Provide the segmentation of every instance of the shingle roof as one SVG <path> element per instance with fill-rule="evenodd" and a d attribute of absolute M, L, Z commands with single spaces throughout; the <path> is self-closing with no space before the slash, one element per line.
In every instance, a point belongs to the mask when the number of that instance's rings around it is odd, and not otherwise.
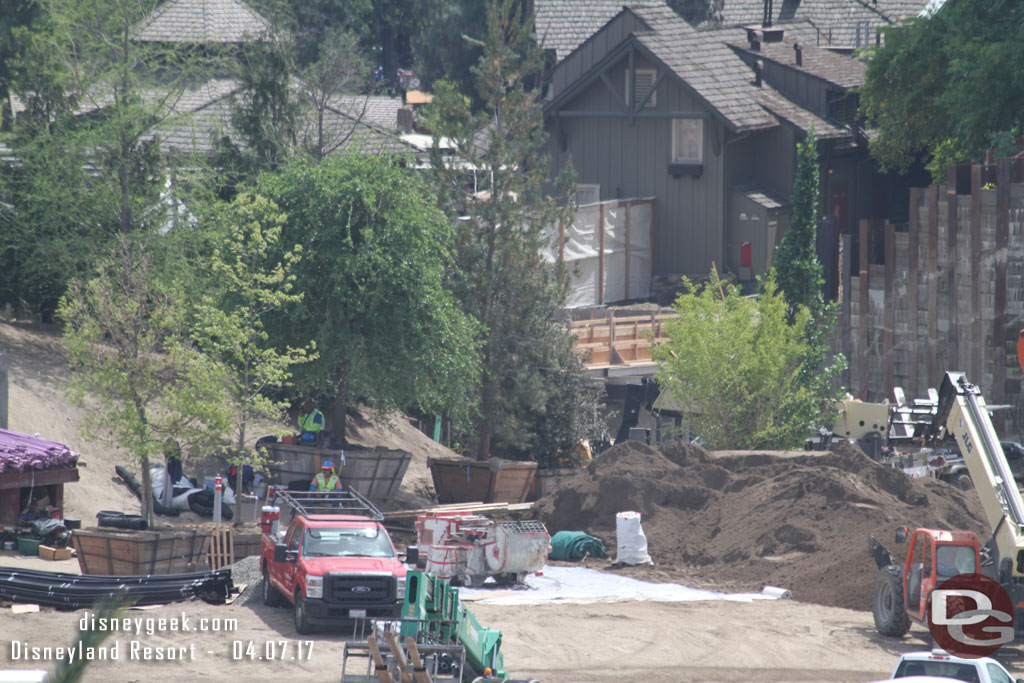
<path fill-rule="evenodd" d="M 609 20 L 623 10 L 624 0 L 541 0 L 536 3 L 535 29 L 538 41 L 543 41 L 542 47 L 555 50 L 557 60 L 561 60 L 604 26 Z"/>
<path fill-rule="evenodd" d="M 848 137 L 852 134 L 846 129 L 833 124 L 791 101 L 775 89 L 765 84 L 761 89 L 758 99 L 759 104 L 776 117 L 789 123 L 805 133 L 809 131 L 813 124 L 816 139 L 827 139 Z"/>
<path fill-rule="evenodd" d="M 755 185 L 741 185 L 731 188 L 739 192 L 752 201 L 765 208 L 772 209 L 786 207 L 790 205 L 790 200 L 786 197 L 770 189 Z"/>
<path fill-rule="evenodd" d="M 636 34 L 636 39 L 668 67 L 738 131 L 772 127 L 779 123 L 774 116 L 758 105 L 759 91 L 753 84 L 753 72 L 725 42 L 728 37 L 738 35 L 737 31 L 697 31 L 670 9 L 637 6 L 630 8 L 652 28 L 652 32 Z"/>
<path fill-rule="evenodd" d="M 775 0 L 773 23 L 783 26 L 790 20 L 807 20 L 815 26 L 819 33 L 819 45 L 863 46 L 874 43 L 874 31 L 879 27 L 901 22 L 916 16 L 927 4 L 928 0 Z M 760 24 L 764 13 L 764 0 L 725 0 L 721 14 L 723 27 L 733 27 Z M 691 9 L 686 18 L 696 26 L 707 23 L 707 13 Z M 692 0 L 690 4 L 706 4 L 706 0 Z"/>
<path fill-rule="evenodd" d="M 233 133 L 231 122 L 231 97 L 238 92 L 238 82 L 230 79 L 211 80 L 197 88 L 186 91 L 178 101 L 175 110 L 177 115 L 158 128 L 157 133 L 163 146 L 189 154 L 207 154 L 213 152 L 215 135 L 229 134 L 238 143 L 238 136 Z M 373 96 L 345 96 L 334 99 L 325 113 L 324 126 L 327 140 L 340 141 L 347 137 L 339 149 L 371 153 L 388 152 L 400 153 L 408 152 L 412 149 L 400 140 L 395 131 L 397 119 L 397 98 Z M 300 126 L 300 139 L 313 134 L 314 126 L 311 120 Z"/>
<path fill-rule="evenodd" d="M 240 43 L 258 36 L 271 28 L 268 21 L 239 0 L 168 0 L 133 29 L 132 36 L 134 40 L 149 42 Z"/>
<path fill-rule="evenodd" d="M 795 70 L 814 75 L 840 87 L 851 88 L 863 85 L 867 66 L 862 62 L 813 45 L 802 44 L 802 65 L 797 67 L 794 41 L 785 39 L 783 42 L 763 43 L 758 51 L 750 50 L 748 42 L 732 43 L 733 47 L 756 59 L 763 59 L 787 66 Z"/>

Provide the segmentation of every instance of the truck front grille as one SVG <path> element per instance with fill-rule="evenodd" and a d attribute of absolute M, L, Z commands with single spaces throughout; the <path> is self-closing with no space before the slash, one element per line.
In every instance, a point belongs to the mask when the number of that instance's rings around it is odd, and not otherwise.
<path fill-rule="evenodd" d="M 394 577 L 389 575 L 329 575 L 329 589 L 327 595 L 328 601 L 357 605 L 379 604 L 393 601 L 396 594 L 396 581 Z"/>

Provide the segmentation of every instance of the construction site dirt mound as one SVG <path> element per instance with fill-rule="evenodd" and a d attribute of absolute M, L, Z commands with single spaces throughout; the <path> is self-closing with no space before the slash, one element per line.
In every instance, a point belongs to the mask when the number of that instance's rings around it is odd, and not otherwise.
<path fill-rule="evenodd" d="M 843 443 L 835 452 L 749 453 L 711 453 L 690 443 L 654 447 L 627 441 L 598 456 L 591 466 L 539 501 L 539 516 L 552 533 L 561 530 L 584 530 L 604 538 L 613 549 L 616 513 L 629 510 L 641 512 L 654 568 L 632 570 L 634 575 L 670 580 L 698 576 L 703 586 L 718 585 L 753 590 L 769 585 L 788 587 L 796 599 L 831 606 L 869 610 L 876 567 L 867 551 L 869 535 L 877 537 L 901 561 L 906 548 L 892 543 L 897 526 L 968 529 L 981 534 L 987 527 L 975 491 L 966 492 L 934 479 L 912 479 L 901 471 L 872 461 L 854 445 Z"/>

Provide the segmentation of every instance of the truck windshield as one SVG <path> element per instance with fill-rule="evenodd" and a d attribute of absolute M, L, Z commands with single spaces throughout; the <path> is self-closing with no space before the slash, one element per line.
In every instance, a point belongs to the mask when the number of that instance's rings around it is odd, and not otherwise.
<path fill-rule="evenodd" d="M 306 530 L 302 547 L 302 557 L 338 557 L 353 556 L 387 558 L 394 558 L 395 552 L 386 533 L 376 528 L 346 528 L 311 528 Z"/>
<path fill-rule="evenodd" d="M 967 546 L 939 545 L 936 549 L 937 574 L 941 577 L 950 577 L 960 574 L 976 573 L 977 569 L 975 559 L 975 552 L 973 547 Z"/>
<path fill-rule="evenodd" d="M 899 665 L 893 678 L 901 678 L 913 676 L 930 676 L 954 679 L 971 683 L 979 683 L 979 678 L 975 666 L 971 664 L 941 661 L 904 660 Z"/>

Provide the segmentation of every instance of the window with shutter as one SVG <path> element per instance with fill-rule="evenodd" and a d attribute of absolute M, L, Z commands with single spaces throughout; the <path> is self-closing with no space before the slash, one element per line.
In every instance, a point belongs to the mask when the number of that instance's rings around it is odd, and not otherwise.
<path fill-rule="evenodd" d="M 673 119 L 672 138 L 672 162 L 677 163 L 702 163 L 703 119 Z"/>
<path fill-rule="evenodd" d="M 632 94 L 629 104 L 631 107 L 640 102 L 654 83 L 657 77 L 657 71 L 654 69 L 635 69 L 636 79 L 631 90 L 630 83 L 630 73 L 628 68 L 625 73 L 626 83 L 625 91 Z M 645 104 L 644 108 L 655 107 L 656 103 L 657 92 L 655 90 Z"/>

